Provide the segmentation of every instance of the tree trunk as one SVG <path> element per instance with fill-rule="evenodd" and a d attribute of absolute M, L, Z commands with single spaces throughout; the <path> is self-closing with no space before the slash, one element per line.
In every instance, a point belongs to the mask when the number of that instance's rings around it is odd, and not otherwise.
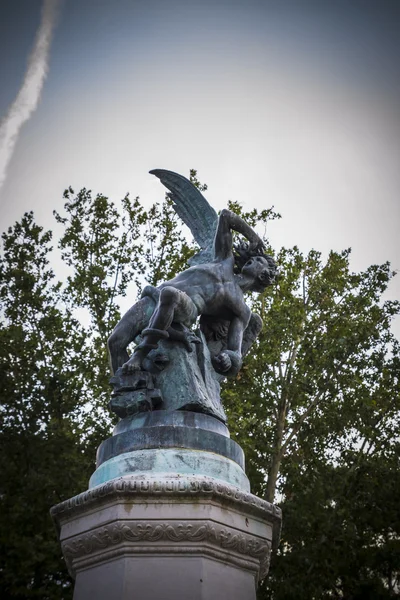
<path fill-rule="evenodd" d="M 281 458 L 280 452 L 273 454 L 271 465 L 268 474 L 267 486 L 265 498 L 267 501 L 273 503 L 274 497 L 275 495 L 277 478 L 278 476 L 281 463 Z"/>
<path fill-rule="evenodd" d="M 287 404 L 286 399 L 283 399 L 279 408 L 274 451 L 272 457 L 271 464 L 268 473 L 267 486 L 265 498 L 267 501 L 273 503 L 275 495 L 277 480 L 283 455 L 282 454 L 282 445 L 286 416 L 286 412 Z"/>

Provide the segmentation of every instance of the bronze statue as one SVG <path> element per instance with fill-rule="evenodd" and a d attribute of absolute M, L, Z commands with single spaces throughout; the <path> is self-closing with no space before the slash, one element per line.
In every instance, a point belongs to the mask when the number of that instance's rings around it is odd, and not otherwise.
<path fill-rule="evenodd" d="M 189 227 L 202 249 L 191 261 L 192 266 L 175 277 L 157 287 L 146 286 L 140 299 L 122 318 L 111 335 L 108 344 L 113 372 L 125 376 L 152 369 L 145 366 L 147 356 L 158 347 L 161 340 L 178 343 L 188 352 L 193 352 L 193 344 L 201 344 L 202 340 L 190 329 L 199 318 L 200 329 L 209 349 L 213 369 L 221 376 L 235 376 L 241 367 L 242 358 L 259 333 L 262 325 L 260 317 L 251 312 L 244 299 L 244 292 L 260 292 L 273 283 L 276 273 L 275 261 L 264 253 L 264 242 L 243 219 L 225 208 L 218 217 L 197 188 L 183 176 L 164 170 L 155 170 L 150 172 L 156 175 L 169 190 L 176 212 Z M 234 247 L 232 231 L 242 234 L 248 241 Z M 130 358 L 127 353 L 127 346 L 140 335 L 141 339 Z"/>

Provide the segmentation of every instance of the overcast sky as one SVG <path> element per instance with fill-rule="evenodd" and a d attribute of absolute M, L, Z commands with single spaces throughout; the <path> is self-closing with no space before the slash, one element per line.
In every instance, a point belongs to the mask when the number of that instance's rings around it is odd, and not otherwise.
<path fill-rule="evenodd" d="M 58 2 L 47 1 L 44 21 L 42 0 L 2 0 L 0 7 L 0 129 L 3 135 L 3 150 L 0 154 L 0 221 L 2 230 L 33 208 L 40 224 L 53 227 L 52 209 L 63 207 L 62 192 L 67 186 L 92 188 L 117 200 L 128 191 L 148 203 L 164 198 L 161 183 L 147 172 L 154 168 L 166 168 L 188 176 L 189 168 L 197 168 L 200 180 L 208 183 L 207 198 L 218 211 L 229 199 L 242 201 L 247 208 L 275 206 L 284 218 L 269 227 L 273 247 L 297 245 L 304 251 L 315 248 L 324 252 L 352 247 L 352 266 L 355 271 L 389 259 L 394 269 L 400 269 L 399 227 L 400 223 L 400 1 L 394 0 L 66 0 Z M 393 282 L 387 297 L 400 298 L 400 274 Z"/>

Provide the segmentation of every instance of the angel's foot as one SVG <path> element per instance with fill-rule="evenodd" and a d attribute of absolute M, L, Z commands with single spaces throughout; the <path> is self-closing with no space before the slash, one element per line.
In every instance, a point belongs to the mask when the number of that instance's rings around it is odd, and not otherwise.
<path fill-rule="evenodd" d="M 201 340 L 189 329 L 185 328 L 181 330 L 178 330 L 172 327 L 168 329 L 169 338 L 172 340 L 182 342 L 188 352 L 192 352 L 193 350 L 192 344 L 200 344 Z"/>
<path fill-rule="evenodd" d="M 121 369 L 123 375 L 130 375 L 137 371 L 141 370 L 142 361 L 144 357 L 140 354 L 142 353 L 136 351 L 127 362 L 125 362 Z"/>
<path fill-rule="evenodd" d="M 169 337 L 167 331 L 151 328 L 147 328 L 142 331 L 143 341 L 135 348 L 134 352 L 130 358 L 122 367 L 122 374 L 131 374 L 137 371 L 141 370 L 143 361 L 150 351 L 158 347 L 158 340 L 162 338 L 166 339 Z"/>

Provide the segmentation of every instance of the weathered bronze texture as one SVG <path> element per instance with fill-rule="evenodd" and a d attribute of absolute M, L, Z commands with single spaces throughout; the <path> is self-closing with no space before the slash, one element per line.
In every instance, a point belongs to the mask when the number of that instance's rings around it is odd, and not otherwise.
<path fill-rule="evenodd" d="M 226 209 L 222 210 L 219 217 L 200 192 L 189 180 L 173 172 L 155 169 L 152 173 L 169 189 L 175 210 L 192 232 L 201 249 L 199 253 L 191 259 L 189 268 L 156 288 L 150 285 L 144 288 L 141 299 L 122 317 L 109 338 L 108 347 L 114 376 L 111 381 L 114 391 L 109 407 L 122 418 L 142 412 L 157 410 L 192 410 L 212 415 L 225 423 L 226 419 L 219 397 L 219 384 L 222 378 L 236 376 L 241 368 L 243 358 L 261 330 L 262 323 L 260 317 L 252 312 L 246 304 L 244 294 L 248 292 L 261 292 L 275 280 L 276 268 L 274 260 L 265 254 L 263 241 L 241 217 Z M 247 240 L 234 247 L 232 234 L 235 230 Z M 133 341 L 138 342 L 133 353 L 129 358 L 127 347 Z"/>

